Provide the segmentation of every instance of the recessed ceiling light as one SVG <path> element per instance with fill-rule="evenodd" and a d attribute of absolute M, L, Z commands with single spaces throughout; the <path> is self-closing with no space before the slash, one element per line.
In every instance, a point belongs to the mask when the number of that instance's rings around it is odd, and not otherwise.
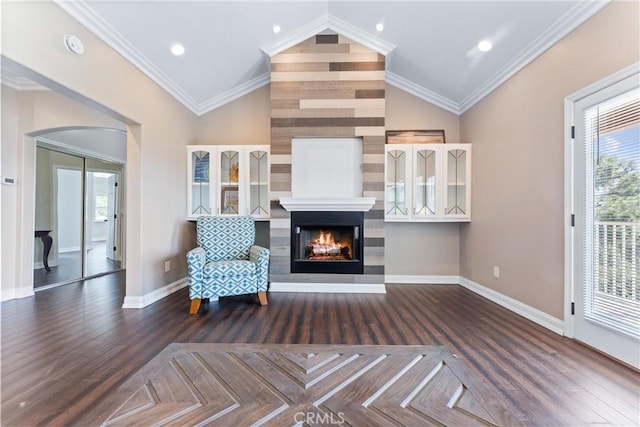
<path fill-rule="evenodd" d="M 378 32 L 382 32 L 384 29 L 384 24 L 382 22 L 378 22 L 380 23 L 376 24 L 376 29 Z"/>
<path fill-rule="evenodd" d="M 184 54 L 185 52 L 185 48 L 182 44 L 176 43 L 171 46 L 171 53 L 176 56 L 180 56 Z"/>
<path fill-rule="evenodd" d="M 480 51 L 485 52 L 486 52 L 492 49 L 492 43 L 488 40 L 483 40 L 478 43 L 477 47 Z"/>
<path fill-rule="evenodd" d="M 274 25 L 273 29 L 273 33 L 276 34 L 277 34 L 281 31 L 281 27 L 278 25 Z"/>

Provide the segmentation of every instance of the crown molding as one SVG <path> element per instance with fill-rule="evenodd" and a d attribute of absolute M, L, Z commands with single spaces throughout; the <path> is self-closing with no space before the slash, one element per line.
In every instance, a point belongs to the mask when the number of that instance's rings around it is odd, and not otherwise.
<path fill-rule="evenodd" d="M 83 1 L 75 1 L 53 0 L 55 4 L 83 25 L 150 78 L 196 115 L 199 108 L 198 102 L 179 86 L 168 76 L 163 72 L 137 49 L 132 44 L 101 17 Z"/>
<path fill-rule="evenodd" d="M 598 0 L 596 1 L 581 1 L 568 11 L 545 31 L 489 79 L 461 101 L 459 105 L 460 110 L 459 114 L 463 113 L 481 100 L 498 87 L 578 27 L 608 4 L 612 0 Z"/>
<path fill-rule="evenodd" d="M 377 52 L 385 56 L 389 55 L 396 47 L 394 44 L 375 36 L 368 32 L 341 19 L 329 14 L 328 17 L 328 28 L 335 31 L 340 34 Z"/>
<path fill-rule="evenodd" d="M 266 55 L 267 59 L 268 59 L 289 48 L 294 46 L 303 41 L 327 29 L 328 27 L 328 15 L 323 15 L 296 29 L 288 33 L 287 36 L 269 45 L 261 47 L 261 49 Z"/>
<path fill-rule="evenodd" d="M 267 72 L 240 85 L 200 104 L 195 113 L 200 116 L 233 101 L 270 83 L 270 72 Z"/>
<path fill-rule="evenodd" d="M 336 32 L 381 54 L 386 56 L 395 49 L 395 45 L 380 38 L 376 37 L 360 28 L 353 25 L 330 14 L 326 14 L 291 32 L 284 38 L 272 44 L 262 47 L 261 50 L 270 58 L 295 45 L 328 29 Z"/>
<path fill-rule="evenodd" d="M 459 104 L 445 97 L 427 89 L 413 82 L 387 70 L 385 74 L 386 75 L 385 82 L 407 92 L 417 97 L 455 114 L 460 115 L 461 113 Z"/>
<path fill-rule="evenodd" d="M 19 77 L 7 76 L 3 73 L 1 78 L 0 83 L 13 89 L 19 91 L 49 91 L 50 89 L 46 87 L 36 83 L 28 79 L 23 77 Z"/>
<path fill-rule="evenodd" d="M 0 83 L 13 89 L 19 91 L 49 91 L 50 89 L 45 86 L 41 85 L 26 77 L 17 75 L 3 67 L 0 67 Z"/>
<path fill-rule="evenodd" d="M 83 1 L 52 0 L 62 9 L 96 35 L 160 86 L 198 117 L 270 83 L 270 58 L 295 45 L 326 30 L 334 31 L 383 55 L 387 56 L 393 52 L 396 46 L 330 14 L 326 14 L 300 27 L 275 43 L 261 47 L 267 72 L 220 95 L 201 102 L 197 101 L 156 66 Z M 477 103 L 543 53 L 608 4 L 611 0 L 580 1 L 505 66 L 479 87 L 458 103 L 387 70 L 385 82 L 455 114 L 460 115 Z M 41 90 L 45 88 L 35 83 L 31 85 L 19 78 L 6 78 L 3 74 L 1 83 L 18 90 Z"/>

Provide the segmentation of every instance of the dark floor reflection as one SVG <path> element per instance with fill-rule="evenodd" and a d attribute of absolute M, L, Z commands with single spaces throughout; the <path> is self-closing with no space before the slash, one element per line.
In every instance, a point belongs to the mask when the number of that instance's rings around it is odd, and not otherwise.
<path fill-rule="evenodd" d="M 48 272 L 43 268 L 34 270 L 34 288 L 42 287 L 53 284 L 81 278 L 82 274 L 81 261 L 81 251 L 72 251 L 59 254 L 57 267 L 50 265 L 52 271 Z M 87 251 L 87 269 L 86 276 L 88 276 L 117 270 L 121 268 L 121 262 L 111 260 L 106 257 L 106 242 L 98 242 L 93 244 L 93 248 Z"/>

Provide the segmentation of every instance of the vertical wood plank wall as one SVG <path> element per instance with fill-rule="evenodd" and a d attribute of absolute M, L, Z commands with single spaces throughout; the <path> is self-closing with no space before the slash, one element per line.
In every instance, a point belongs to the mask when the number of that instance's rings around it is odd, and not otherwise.
<path fill-rule="evenodd" d="M 271 218 L 270 227 L 271 269 L 270 278 L 271 282 L 351 283 L 384 284 L 384 155 L 385 133 L 385 59 L 383 55 L 340 35 L 323 34 L 311 38 L 272 57 L 271 62 Z M 278 201 L 279 197 L 291 197 L 291 153 L 292 137 L 361 137 L 363 141 L 363 197 L 376 197 L 376 204 L 365 216 L 364 247 L 364 275 L 290 274 L 290 214 L 281 207 Z"/>

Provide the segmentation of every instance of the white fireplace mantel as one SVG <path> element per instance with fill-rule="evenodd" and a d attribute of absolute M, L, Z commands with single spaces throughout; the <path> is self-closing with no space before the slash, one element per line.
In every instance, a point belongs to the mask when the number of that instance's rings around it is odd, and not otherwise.
<path fill-rule="evenodd" d="M 360 211 L 367 212 L 375 205 L 375 197 L 336 198 L 287 198 L 283 197 L 278 200 L 286 211 Z"/>

